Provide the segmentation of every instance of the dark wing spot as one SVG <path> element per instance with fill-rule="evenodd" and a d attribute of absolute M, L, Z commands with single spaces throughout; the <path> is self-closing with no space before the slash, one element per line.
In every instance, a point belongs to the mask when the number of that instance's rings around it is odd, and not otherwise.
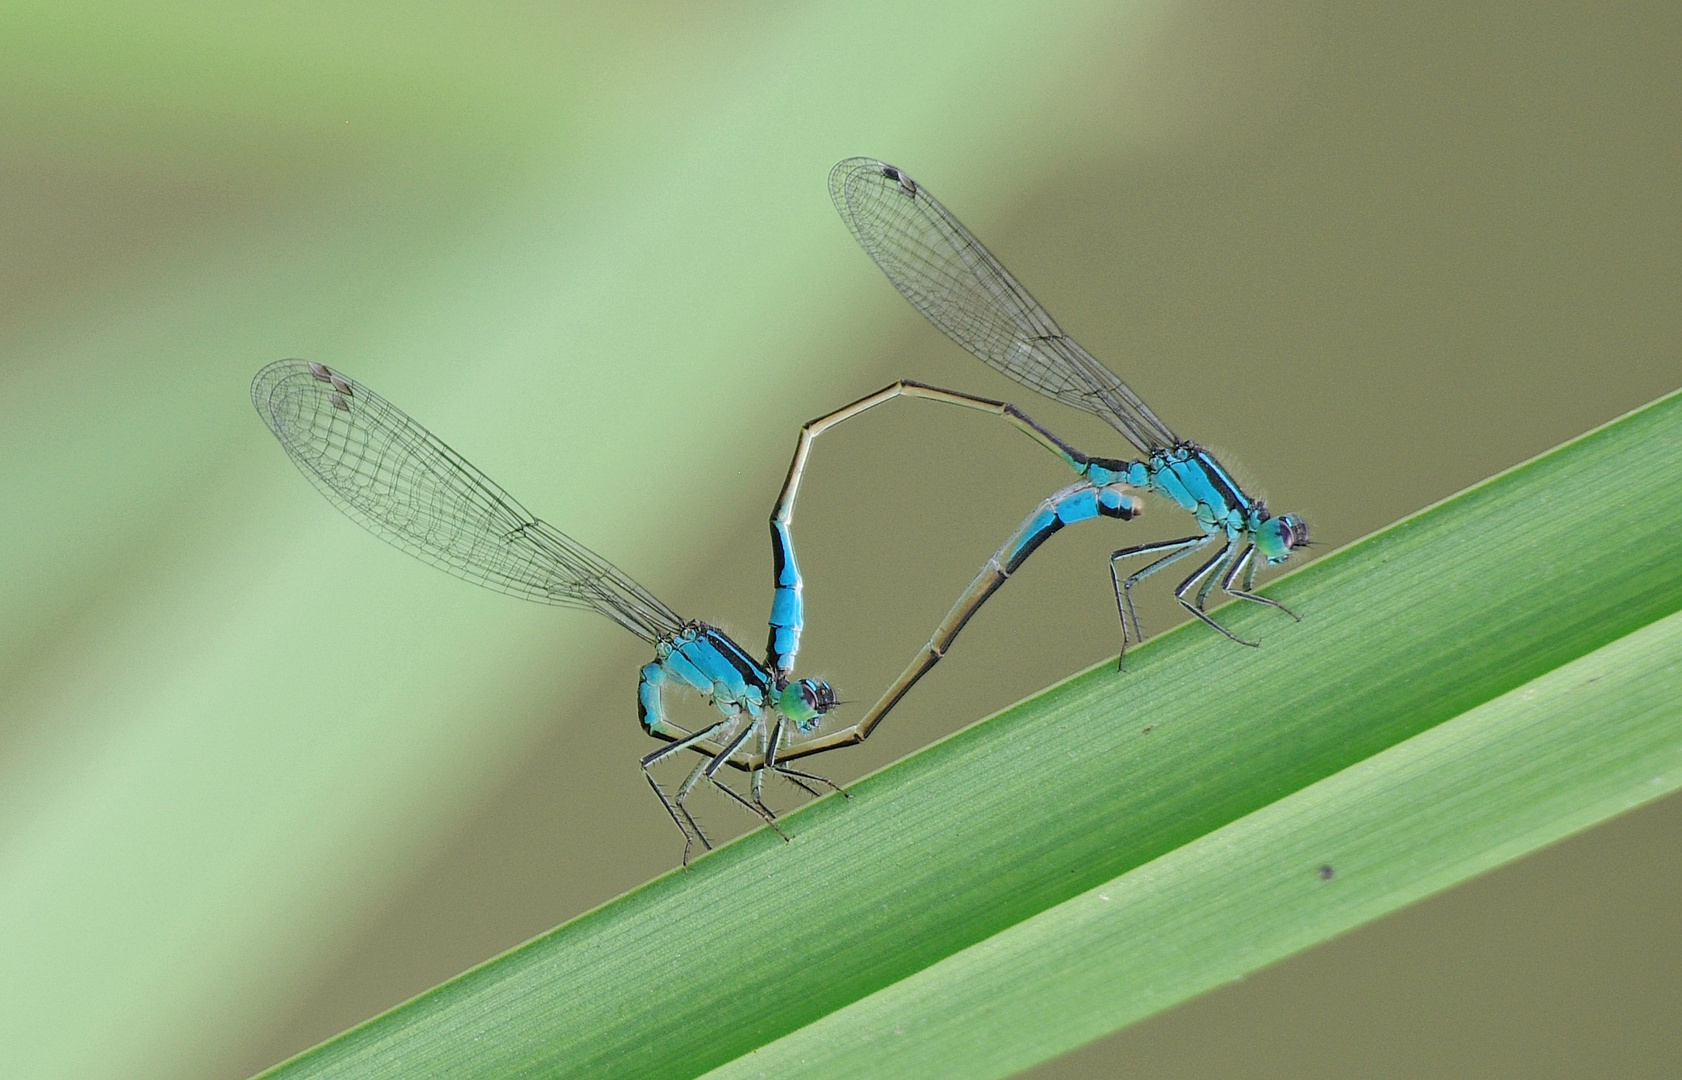
<path fill-rule="evenodd" d="M 307 363 L 313 377 L 320 381 L 327 382 L 332 380 L 332 374 L 326 366 L 313 361 L 308 361 Z"/>
<path fill-rule="evenodd" d="M 346 397 L 354 397 L 352 389 L 348 381 L 337 375 L 333 374 L 330 379 L 331 384 L 338 392 Z"/>
<path fill-rule="evenodd" d="M 351 411 L 349 403 L 342 396 L 337 393 L 330 394 L 331 401 L 334 408 L 347 412 Z"/>
<path fill-rule="evenodd" d="M 898 183 L 903 193 L 908 196 L 915 196 L 917 189 L 917 185 L 909 176 L 892 166 L 883 163 L 881 167 L 883 176 Z"/>

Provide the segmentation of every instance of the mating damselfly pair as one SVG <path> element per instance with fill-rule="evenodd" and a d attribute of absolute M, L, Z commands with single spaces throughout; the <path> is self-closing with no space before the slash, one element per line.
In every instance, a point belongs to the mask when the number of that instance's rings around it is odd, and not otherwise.
<path fill-rule="evenodd" d="M 685 837 L 685 864 L 695 843 L 711 846 L 686 803 L 699 784 L 714 787 L 782 833 L 762 791 L 766 774 L 777 774 L 814 797 L 835 784 L 790 762 L 863 740 L 946 652 L 971 617 L 1047 538 L 1068 524 L 1101 516 L 1129 520 L 1143 510 L 1142 493 L 1153 492 L 1194 515 L 1199 532 L 1181 538 L 1120 548 L 1109 559 L 1123 643 L 1144 638 L 1131 595 L 1136 583 L 1180 561 L 1213 550 L 1173 591 L 1194 616 L 1244 646 L 1204 609 L 1213 590 L 1295 614 L 1252 589 L 1259 564 L 1277 564 L 1308 542 L 1307 525 L 1294 515 L 1272 516 L 1261 501 L 1250 499 L 1208 451 L 1175 435 L 1126 384 L 1072 340 L 1003 266 L 949 211 L 903 171 L 874 159 L 850 158 L 834 166 L 828 183 L 834 203 L 853 235 L 906 299 L 952 339 L 994 369 L 1041 394 L 1096 415 L 1116 429 L 1142 456 L 1129 460 L 1086 455 L 1008 403 L 907 381 L 898 382 L 805 425 L 771 516 L 774 586 L 766 653 L 759 659 L 714 626 L 680 616 L 612 564 L 540 519 L 438 438 L 384 399 L 334 368 L 306 360 L 279 360 L 259 372 L 251 387 L 255 406 L 300 470 L 342 511 L 383 540 L 459 577 L 525 599 L 598 611 L 654 646 L 655 656 L 639 673 L 636 711 L 646 731 L 666 744 L 640 760 L 647 780 Z M 998 414 L 1063 460 L 1078 478 L 1041 502 L 985 564 L 902 674 L 856 722 L 834 727 L 835 691 L 823 680 L 793 678 L 804 622 L 802 583 L 792 539 L 793 509 L 815 439 L 837 424 L 902 395 Z M 667 715 L 665 691 L 675 687 L 694 691 L 720 716 L 692 730 Z M 688 750 L 699 758 L 673 793 L 660 786 L 652 769 Z M 726 766 L 749 774 L 745 794 L 720 776 Z M 1144 564 L 1123 578 L 1117 566 L 1135 558 Z"/>

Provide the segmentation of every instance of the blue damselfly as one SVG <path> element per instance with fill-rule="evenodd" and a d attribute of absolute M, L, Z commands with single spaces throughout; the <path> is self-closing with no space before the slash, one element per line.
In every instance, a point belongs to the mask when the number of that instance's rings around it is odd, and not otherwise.
<path fill-rule="evenodd" d="M 1154 492 L 1194 515 L 1199 534 L 1118 549 L 1109 561 L 1125 654 L 1130 616 L 1136 640 L 1144 637 L 1130 592 L 1140 580 L 1213 545 L 1217 550 L 1174 589 L 1175 598 L 1193 615 L 1237 643 L 1249 646 L 1206 613 L 1205 603 L 1216 583 L 1231 596 L 1295 613 L 1252 590 L 1258 563 L 1278 564 L 1309 541 L 1307 524 L 1294 514 L 1273 516 L 1262 501 L 1249 498 L 1209 451 L 1174 434 L 1126 384 L 1060 329 L 1050 315 L 957 218 L 901 169 L 873 159 L 849 157 L 831 169 L 830 196 L 854 237 L 906 299 L 951 339 L 993 368 L 1033 390 L 1101 418 L 1125 437 L 1143 457 L 1132 461 L 1091 456 L 1074 448 L 1009 404 L 903 380 L 812 422 L 803 430 L 778 507 L 792 506 L 813 439 L 836 424 L 901 395 L 936 400 L 999 414 L 1064 460 L 1080 478 L 1043 501 L 978 572 L 918 655 L 864 717 L 851 726 L 803 740 L 785 758 L 862 741 L 918 680 L 940 660 L 969 619 L 1041 543 L 1066 524 L 1100 516 L 1130 519 L 1144 507 L 1136 493 Z M 1123 579 L 1116 565 L 1137 556 L 1153 560 Z"/>
<path fill-rule="evenodd" d="M 536 517 L 440 439 L 370 389 L 319 363 L 288 358 L 268 365 L 255 376 L 250 393 L 258 411 L 299 469 L 341 511 L 385 542 L 462 579 L 524 599 L 597 611 L 654 646 L 655 658 L 640 670 L 637 692 L 638 715 L 647 733 L 669 744 L 640 759 L 646 778 L 685 837 L 684 864 L 695 841 L 711 847 L 685 802 L 703 779 L 782 833 L 763 797 L 763 776 L 774 772 L 815 796 L 808 782 L 840 790 L 826 779 L 788 767 L 779 752 L 818 727 L 837 701 L 828 682 L 791 678 L 803 625 L 802 582 L 787 529 L 773 529 L 775 585 L 766 660 L 759 662 L 717 628 L 679 616 L 614 565 Z M 663 691 L 672 686 L 693 690 L 711 703 L 722 717 L 692 732 L 667 717 Z M 702 756 L 673 796 L 666 793 L 650 770 L 686 750 Z M 725 765 L 750 772 L 749 794 L 743 795 L 717 777 Z"/>

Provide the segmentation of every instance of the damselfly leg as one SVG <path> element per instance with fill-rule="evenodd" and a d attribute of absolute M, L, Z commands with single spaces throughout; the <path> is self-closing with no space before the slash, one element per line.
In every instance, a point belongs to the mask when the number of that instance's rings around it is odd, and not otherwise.
<path fill-rule="evenodd" d="M 750 800 L 717 779 L 717 772 L 731 761 L 743 745 L 753 736 L 762 722 L 756 718 L 712 758 L 696 767 L 703 772 L 706 779 L 746 809 L 757 814 L 787 842 L 789 838 L 776 823 L 774 812 L 757 798 Z"/>
<path fill-rule="evenodd" d="M 1242 556 L 1225 576 L 1222 582 L 1223 591 L 1235 597 L 1274 608 L 1281 611 L 1300 623 L 1302 617 L 1282 603 L 1274 599 L 1251 592 L 1256 568 L 1255 556 L 1256 548 L 1251 544 L 1246 546 Z M 1241 572 L 1245 582 L 1241 589 L 1232 587 Z"/>
<path fill-rule="evenodd" d="M 1210 543 L 1212 538 L 1208 533 L 1196 536 L 1157 542 L 1120 549 L 1110 554 L 1109 563 L 1123 634 L 1121 654 L 1118 658 L 1118 671 L 1124 658 L 1127 644 L 1126 622 L 1129 615 L 1133 619 L 1136 641 L 1143 643 L 1145 637 L 1132 598 L 1131 589 L 1141 580 L 1186 557 Z M 1117 563 L 1124 559 L 1152 555 L 1162 556 L 1123 580 L 1118 576 Z"/>
<path fill-rule="evenodd" d="M 686 807 L 685 802 L 706 763 L 705 759 L 696 766 L 680 788 L 676 799 L 669 797 L 653 775 L 652 768 L 669 758 L 697 747 L 730 726 L 731 720 L 722 720 L 676 740 L 644 756 L 639 762 L 648 782 L 673 820 L 685 837 L 685 845 L 682 862 L 687 867 L 694 840 L 698 839 L 705 849 L 711 850 L 712 845 Z"/>

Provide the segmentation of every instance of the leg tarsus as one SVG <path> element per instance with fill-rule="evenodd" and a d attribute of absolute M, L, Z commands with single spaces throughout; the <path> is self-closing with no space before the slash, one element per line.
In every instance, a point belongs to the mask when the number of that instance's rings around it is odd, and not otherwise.
<path fill-rule="evenodd" d="M 735 754 L 746 741 L 753 736 L 763 722 L 756 717 L 715 755 L 697 768 L 712 785 L 725 793 L 745 808 L 758 816 L 780 836 L 786 841 L 790 839 L 776 823 L 776 814 L 763 804 L 751 801 L 717 778 L 717 773 Z M 680 802 L 688 793 L 686 789 L 679 797 Z"/>
<path fill-rule="evenodd" d="M 817 775 L 793 769 L 779 763 L 777 759 L 777 751 L 780 744 L 784 722 L 784 718 L 779 718 L 765 747 L 763 768 L 759 772 L 774 771 L 807 792 L 814 798 L 820 797 L 819 792 L 801 781 L 808 780 L 826 785 L 849 800 L 850 796 L 844 789 L 825 778 Z"/>
<path fill-rule="evenodd" d="M 1252 648 L 1260 646 L 1258 642 L 1252 642 L 1238 637 L 1214 619 L 1199 606 L 1185 598 L 1185 593 L 1229 557 L 1231 549 L 1230 539 L 1214 557 L 1201 566 L 1175 589 L 1175 596 L 1182 606 L 1205 623 L 1236 643 Z M 1205 594 L 1200 591 L 1199 600 Z"/>
<path fill-rule="evenodd" d="M 1118 671 L 1123 670 L 1127 640 L 1126 619 L 1130 613 L 1134 621 L 1135 640 L 1142 643 L 1145 638 L 1131 595 L 1131 588 L 1140 581 L 1161 569 L 1185 557 L 1209 542 L 1212 538 L 1208 533 L 1196 536 L 1129 547 L 1112 552 L 1109 562 L 1123 630 L 1122 652 L 1118 657 Z M 1125 579 L 1120 579 L 1116 565 L 1122 559 L 1163 552 L 1161 557 Z"/>
<path fill-rule="evenodd" d="M 1250 543 L 1242 556 L 1233 566 L 1225 576 L 1222 582 L 1222 590 L 1228 594 L 1241 599 L 1278 609 L 1291 617 L 1298 622 L 1302 621 L 1301 616 L 1279 601 L 1252 592 L 1256 566 L 1254 545 Z M 1244 588 L 1235 588 L 1234 584 L 1242 570 L 1244 577 Z"/>
<path fill-rule="evenodd" d="M 799 781 L 806 780 L 825 785 L 846 799 L 850 799 L 851 795 L 841 786 L 820 775 L 809 773 L 783 766 L 775 766 L 773 770 L 818 797 L 818 792 Z"/>
<path fill-rule="evenodd" d="M 686 808 L 680 808 L 671 801 L 645 766 L 645 776 L 674 822 L 679 827 L 685 838 L 685 846 L 681 865 L 687 870 L 694 839 L 698 838 L 706 849 L 711 850 L 712 846 Z"/>
<path fill-rule="evenodd" d="M 646 755 L 640 760 L 640 764 L 651 786 L 685 837 L 683 865 L 687 866 L 694 839 L 698 838 L 706 849 L 711 850 L 712 846 L 695 820 L 683 804 L 684 799 L 697 780 L 699 767 L 686 780 L 675 800 L 667 796 L 650 771 L 654 765 L 705 740 L 726 726 L 731 721 L 723 720 L 698 731 L 688 734 Z"/>

